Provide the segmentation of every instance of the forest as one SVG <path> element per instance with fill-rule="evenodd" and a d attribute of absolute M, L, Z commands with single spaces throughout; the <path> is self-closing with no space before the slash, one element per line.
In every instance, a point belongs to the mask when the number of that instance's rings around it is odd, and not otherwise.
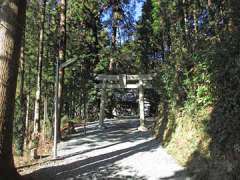
<path fill-rule="evenodd" d="M 184 170 L 184 174 L 194 180 L 240 180 L 240 16 L 240 1 L 234 0 L 95 0 L 0 0 L 0 180 L 46 180 L 44 169 L 35 169 L 37 165 L 51 162 L 54 156 L 53 149 L 78 135 L 78 129 L 84 130 L 79 137 L 83 139 L 89 137 L 89 141 L 79 144 L 79 149 L 91 140 L 91 125 L 100 119 L 114 119 L 116 123 L 124 122 L 120 129 L 127 126 L 123 119 L 127 117 L 139 119 L 139 107 L 141 124 L 141 98 L 146 119 L 153 119 L 152 124 L 147 127 L 149 133 L 159 144 Z M 110 88 L 105 90 L 105 79 L 102 86 L 98 75 L 112 77 L 109 83 L 113 83 L 113 77 L 150 77 L 151 83 L 144 83 L 144 98 L 138 93 L 138 89 Z M 107 176 L 85 178 L 83 169 L 74 179 L 112 179 Z M 99 127 L 100 131 L 110 135 L 110 127 Z M 118 179 L 149 179 L 145 177 L 136 177 L 130 178 L 122 177 Z M 139 132 L 133 135 L 132 143 L 144 134 L 137 136 Z M 139 79 L 139 92 L 143 90 Z M 48 179 L 59 179 L 56 175 Z M 69 165 L 66 169 L 73 172 Z M 177 179 L 177 173 L 171 179 Z M 31 173 L 23 172 L 30 169 Z M 102 167 L 107 167 L 106 162 Z M 104 140 L 100 138 L 99 143 Z"/>

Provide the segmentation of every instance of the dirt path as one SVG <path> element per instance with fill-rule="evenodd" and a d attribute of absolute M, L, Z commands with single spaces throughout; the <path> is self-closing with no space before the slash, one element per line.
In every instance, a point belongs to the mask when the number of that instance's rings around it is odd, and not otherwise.
<path fill-rule="evenodd" d="M 100 131 L 94 123 L 88 126 L 87 136 L 84 136 L 81 132 L 72 136 L 66 141 L 59 144 L 59 160 L 50 162 L 40 167 L 33 172 L 27 172 L 28 176 L 31 176 L 39 180 L 73 180 L 80 179 L 84 180 L 113 179 L 131 179 L 153 180 L 158 179 L 181 180 L 190 179 L 185 176 L 184 168 L 178 165 L 175 160 L 166 153 L 156 140 L 154 140 L 148 132 L 140 132 L 137 130 L 138 122 L 137 120 L 109 120 L 106 124 L 108 128 Z"/>

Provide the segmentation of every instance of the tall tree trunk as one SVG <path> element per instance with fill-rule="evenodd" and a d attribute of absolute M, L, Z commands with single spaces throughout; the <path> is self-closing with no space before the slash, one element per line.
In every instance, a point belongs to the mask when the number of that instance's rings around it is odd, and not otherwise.
<path fill-rule="evenodd" d="M 40 130 L 40 109 L 41 97 L 41 93 L 42 87 L 41 89 L 42 79 L 42 65 L 43 61 L 44 45 L 44 33 L 45 27 L 44 29 L 45 20 L 46 0 L 43 0 L 41 3 L 41 21 L 39 38 L 38 61 L 37 79 L 37 87 L 35 101 L 34 119 L 34 132 L 35 134 L 39 132 Z"/>
<path fill-rule="evenodd" d="M 112 53 L 113 55 L 116 50 L 117 36 L 117 20 L 116 18 L 118 2 L 115 0 L 113 0 L 112 5 L 112 30 L 111 43 Z M 113 72 L 114 70 L 114 58 L 112 57 L 110 57 L 109 70 L 109 72 Z"/>
<path fill-rule="evenodd" d="M 240 19 L 239 21 L 240 13 L 239 11 L 240 5 L 238 0 L 229 0 L 229 13 L 228 17 L 229 15 L 228 29 L 230 32 L 234 32 L 240 34 L 238 33 L 240 29 Z"/>
<path fill-rule="evenodd" d="M 178 2 L 178 6 L 180 19 L 180 23 L 182 32 L 182 36 L 184 41 L 187 42 L 189 31 L 187 26 L 188 10 L 188 1 L 186 0 L 179 0 Z"/>
<path fill-rule="evenodd" d="M 208 7 L 211 7 L 212 5 L 212 0 L 208 0 Z"/>
<path fill-rule="evenodd" d="M 99 62 L 99 44 L 98 31 L 98 27 L 99 17 L 98 17 L 96 18 L 95 19 L 94 24 L 92 30 L 93 30 L 94 42 L 94 46 L 95 60 L 94 65 L 98 64 Z"/>
<path fill-rule="evenodd" d="M 60 37 L 59 50 L 58 54 L 59 62 L 61 63 L 65 62 L 66 50 L 66 15 L 67 5 L 66 0 L 61 0 L 60 3 L 60 24 L 59 28 L 60 32 Z M 63 104 L 63 95 L 64 77 L 64 69 L 60 69 L 59 73 L 59 77 L 58 94 L 59 101 L 58 113 L 59 113 L 58 117 L 59 117 L 57 126 L 58 136 L 58 140 L 62 139 L 61 138 L 60 128 L 61 126 L 61 115 Z"/>
<path fill-rule="evenodd" d="M 197 36 L 198 33 L 198 18 L 199 4 L 200 4 L 199 0 L 195 0 L 194 3 L 193 13 L 194 23 L 194 31 Z"/>
<path fill-rule="evenodd" d="M 22 48 L 21 46 L 20 64 L 20 74 L 19 72 L 20 78 L 20 83 L 19 87 L 20 91 L 19 90 L 20 104 L 20 115 L 16 122 L 17 126 L 17 130 L 18 136 L 15 138 L 17 138 L 17 142 L 16 147 L 18 155 L 23 156 L 24 148 L 25 129 L 26 108 L 26 95 L 24 91 L 25 73 L 25 41 L 24 39 L 25 37 L 23 33 Z M 23 30 L 25 30 L 25 27 L 23 27 Z"/>
<path fill-rule="evenodd" d="M 112 37 L 112 43 L 111 41 L 112 47 L 112 48 L 113 53 L 116 49 L 116 44 L 117 40 L 116 42 L 117 30 L 117 23 L 114 17 L 113 21 L 112 30 L 113 28 Z"/>
<path fill-rule="evenodd" d="M 47 136 L 47 132 L 45 131 L 47 131 L 46 127 L 48 119 L 48 100 L 46 94 L 44 97 L 44 112 L 43 127 L 43 141 L 45 141 L 45 139 Z"/>
<path fill-rule="evenodd" d="M 24 146 L 26 149 L 29 142 L 30 137 L 29 139 L 30 132 L 29 134 L 30 131 L 29 128 L 30 127 L 29 123 L 30 125 L 29 119 L 30 103 L 30 94 L 29 92 L 26 98 L 26 107 L 25 122 L 25 134 L 24 132 L 25 136 Z"/>
<path fill-rule="evenodd" d="M 1 179 L 7 180 L 14 179 L 21 179 L 17 172 L 14 166 L 13 156 L 12 151 L 12 142 L 13 124 L 15 104 L 16 87 L 18 68 L 20 54 L 22 34 L 25 20 L 26 4 L 26 0 L 20 0 L 22 1 L 15 0 L 1 1 L 0 16 L 0 76 L 0 139 L 0 175 Z"/>

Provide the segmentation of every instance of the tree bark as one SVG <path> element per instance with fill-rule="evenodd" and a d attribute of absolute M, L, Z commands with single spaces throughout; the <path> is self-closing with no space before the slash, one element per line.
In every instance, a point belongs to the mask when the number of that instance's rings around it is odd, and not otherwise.
<path fill-rule="evenodd" d="M 94 46 L 95 60 L 94 65 L 98 64 L 99 62 L 99 42 L 98 33 L 98 29 L 99 17 L 95 18 L 93 27 L 92 27 L 94 39 Z"/>
<path fill-rule="evenodd" d="M 44 98 L 44 112 L 43 127 L 43 140 L 44 142 L 47 135 L 47 131 L 46 133 L 47 130 L 46 127 L 48 119 L 48 100 L 46 95 Z"/>
<path fill-rule="evenodd" d="M 25 20 L 26 6 L 26 0 L 20 0 L 22 1 L 14 0 L 6 0 L 2 2 L 0 10 L 0 108 L 0 171 L 0 175 L 1 179 L 7 180 L 14 179 L 20 179 L 20 174 L 19 176 L 14 166 L 12 147 L 13 121 L 14 117 L 16 87 L 21 45 L 22 35 Z"/>
<path fill-rule="evenodd" d="M 200 5 L 199 0 L 195 0 L 194 3 L 193 13 L 194 23 L 194 33 L 197 34 L 198 34 L 198 15 L 199 3 Z"/>
<path fill-rule="evenodd" d="M 229 0 L 229 14 L 228 16 L 229 20 L 228 25 L 228 29 L 231 33 L 232 32 L 238 33 L 240 28 L 240 20 L 239 22 L 240 13 L 239 11 L 240 5 L 238 0 Z"/>
<path fill-rule="evenodd" d="M 208 0 L 208 7 L 211 7 L 212 5 L 212 0 Z"/>
<path fill-rule="evenodd" d="M 20 115 L 18 119 L 16 121 L 17 126 L 17 130 L 18 136 L 16 137 L 17 141 L 16 146 L 16 150 L 18 154 L 18 155 L 23 156 L 24 150 L 25 129 L 26 128 L 25 124 L 26 112 L 26 95 L 24 91 L 25 75 L 25 33 L 23 33 L 22 39 L 22 43 L 20 57 L 20 69 L 19 76 L 20 74 L 19 81 L 20 85 L 19 86 L 20 107 Z M 23 26 L 23 31 L 25 31 L 25 26 Z M 26 23 L 26 18 L 24 23 L 25 25 Z"/>
<path fill-rule="evenodd" d="M 118 6 L 118 2 L 115 0 L 113 0 L 112 3 L 112 30 L 111 43 L 112 53 L 113 55 L 116 50 L 117 36 L 117 20 L 116 15 Z M 114 71 L 114 65 L 115 63 L 113 57 L 110 57 L 109 70 L 110 73 Z"/>
<path fill-rule="evenodd" d="M 26 107 L 25 122 L 25 134 L 24 132 L 25 136 L 24 146 L 26 149 L 29 142 L 29 138 L 30 140 L 29 135 L 29 123 L 30 125 L 29 118 L 30 104 L 30 94 L 29 92 L 26 98 Z"/>
<path fill-rule="evenodd" d="M 58 56 L 60 64 L 64 62 L 65 62 L 66 50 L 66 13 L 67 5 L 66 0 L 61 0 L 60 3 L 60 24 L 59 28 L 60 32 L 60 39 Z M 58 111 L 58 124 L 57 122 L 58 140 L 62 139 L 61 138 L 61 134 L 60 130 L 61 124 L 61 115 L 63 104 L 63 95 L 64 77 L 64 70 L 63 68 L 59 70 L 59 76 L 58 95 L 58 99 L 59 104 Z"/>
<path fill-rule="evenodd" d="M 179 0 L 178 3 L 179 14 L 180 18 L 180 22 L 182 33 L 183 40 L 187 43 L 188 36 L 189 32 L 187 25 L 188 11 L 188 1 L 186 0 Z"/>
<path fill-rule="evenodd" d="M 37 79 L 37 87 L 35 101 L 34 119 L 34 133 L 37 134 L 40 130 L 40 110 L 41 96 L 42 72 L 43 55 L 44 51 L 44 35 L 45 27 L 44 29 L 45 20 L 46 0 L 43 0 L 41 3 L 41 21 L 39 38 L 38 61 Z"/>

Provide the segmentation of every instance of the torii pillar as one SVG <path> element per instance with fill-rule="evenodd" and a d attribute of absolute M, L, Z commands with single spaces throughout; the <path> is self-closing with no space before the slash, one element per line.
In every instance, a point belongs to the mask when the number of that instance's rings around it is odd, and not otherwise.
<path fill-rule="evenodd" d="M 105 114 L 106 98 L 106 80 L 103 80 L 101 95 L 100 107 L 99 120 L 99 127 L 101 128 L 105 128 L 104 124 Z"/>
<path fill-rule="evenodd" d="M 145 126 L 145 121 L 144 106 L 144 93 L 143 80 L 141 79 L 139 79 L 139 110 L 140 122 L 140 126 L 137 128 L 141 131 L 147 131 L 147 128 Z"/>

